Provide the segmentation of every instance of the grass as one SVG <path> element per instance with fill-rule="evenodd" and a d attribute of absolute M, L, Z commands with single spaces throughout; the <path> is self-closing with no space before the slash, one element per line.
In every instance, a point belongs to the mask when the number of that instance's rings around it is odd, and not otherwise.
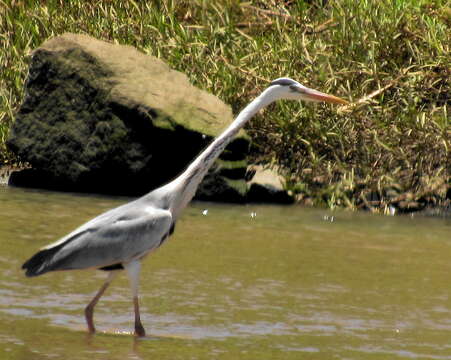
<path fill-rule="evenodd" d="M 236 113 L 275 77 L 290 76 L 311 87 L 353 100 L 357 105 L 339 110 L 325 105 L 300 106 L 289 102 L 273 105 L 247 127 L 254 141 L 254 161 L 277 167 L 285 177 L 287 186 L 301 202 L 353 208 L 388 209 L 391 205 L 406 210 L 450 203 L 450 155 L 451 135 L 449 120 L 451 65 L 450 36 L 451 10 L 449 0 L 425 0 L 257 1 L 241 2 L 236 0 L 146 1 L 22 1 L 0 0 L 0 165 L 19 161 L 5 148 L 5 139 L 21 100 L 31 51 L 48 38 L 67 32 L 82 32 L 101 39 L 134 46 L 146 53 L 159 57 L 176 69 L 186 73 L 194 84 L 216 95 L 231 105 Z"/>

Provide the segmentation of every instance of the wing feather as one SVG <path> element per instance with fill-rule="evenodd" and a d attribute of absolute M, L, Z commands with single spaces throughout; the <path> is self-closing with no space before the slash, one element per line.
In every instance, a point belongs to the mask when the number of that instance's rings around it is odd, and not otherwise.
<path fill-rule="evenodd" d="M 27 270 L 27 276 L 36 276 L 49 271 L 105 267 L 114 264 L 127 262 L 143 256 L 159 246 L 163 238 L 167 236 L 172 226 L 172 217 L 170 211 L 149 207 L 145 207 L 138 211 L 128 206 L 114 209 L 90 221 L 56 242 L 46 247 L 27 261 L 22 267 Z"/>

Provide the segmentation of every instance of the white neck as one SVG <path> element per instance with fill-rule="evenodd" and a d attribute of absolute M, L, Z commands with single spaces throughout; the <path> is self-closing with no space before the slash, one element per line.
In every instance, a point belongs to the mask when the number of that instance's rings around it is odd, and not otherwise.
<path fill-rule="evenodd" d="M 243 126 L 261 109 L 278 99 L 277 92 L 274 87 L 270 87 L 243 109 L 237 117 L 222 134 L 213 141 L 187 168 L 184 172 L 175 179 L 157 190 L 160 193 L 168 195 L 169 205 L 169 209 L 172 213 L 173 217 L 177 218 L 180 212 L 191 200 L 195 194 L 198 186 L 203 179 L 209 169 L 221 153 Z"/>

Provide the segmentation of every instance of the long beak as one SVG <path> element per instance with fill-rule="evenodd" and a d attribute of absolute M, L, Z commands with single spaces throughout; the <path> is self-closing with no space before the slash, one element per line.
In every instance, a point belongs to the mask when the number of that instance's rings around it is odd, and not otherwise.
<path fill-rule="evenodd" d="M 318 102 L 326 102 L 330 103 L 346 105 L 350 103 L 349 102 L 345 100 L 335 96 L 323 93 L 314 89 L 306 88 L 304 89 L 303 89 L 302 93 L 306 100 L 308 100 Z"/>

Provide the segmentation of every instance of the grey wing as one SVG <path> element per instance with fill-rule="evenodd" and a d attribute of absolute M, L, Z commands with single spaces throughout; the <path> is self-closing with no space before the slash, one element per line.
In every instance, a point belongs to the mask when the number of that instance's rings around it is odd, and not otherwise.
<path fill-rule="evenodd" d="M 172 225 L 172 217 L 169 211 L 150 207 L 137 211 L 130 211 L 108 219 L 104 217 L 96 221 L 89 222 L 91 226 L 84 225 L 59 241 L 45 248 L 30 259 L 22 267 L 27 270 L 27 276 L 35 276 L 49 271 L 105 267 L 114 264 L 127 262 L 143 256 L 160 245 L 163 240 L 168 236 Z"/>

